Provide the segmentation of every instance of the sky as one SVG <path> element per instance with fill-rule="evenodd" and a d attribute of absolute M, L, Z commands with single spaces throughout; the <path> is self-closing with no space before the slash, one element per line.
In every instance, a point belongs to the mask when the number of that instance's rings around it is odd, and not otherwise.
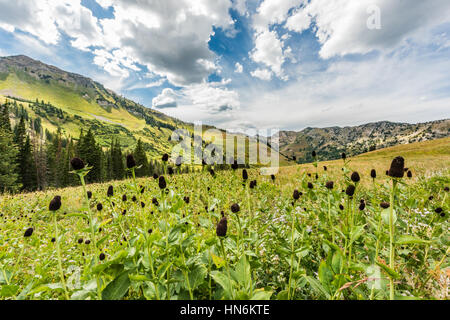
<path fill-rule="evenodd" d="M 450 0 L 444 0 L 128 0 L 0 0 L 0 56 L 24 54 L 48 64 L 89 77 L 130 99 L 184 121 L 212 124 L 225 129 L 269 129 L 300 130 L 306 127 L 349 126 L 384 120 L 411 123 L 450 118 Z"/>

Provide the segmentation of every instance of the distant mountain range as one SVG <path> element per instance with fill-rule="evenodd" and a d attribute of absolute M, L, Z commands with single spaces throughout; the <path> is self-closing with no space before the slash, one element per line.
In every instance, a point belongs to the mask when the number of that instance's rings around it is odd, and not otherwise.
<path fill-rule="evenodd" d="M 68 72 L 25 56 L 0 57 L 0 102 L 4 103 L 6 99 L 13 102 L 17 109 L 12 122 L 18 121 L 17 115 L 25 112 L 30 123 L 38 119 L 43 131 L 55 132 L 59 127 L 64 135 L 77 138 L 81 130 L 93 130 L 98 142 L 107 147 L 113 138 L 118 138 L 122 146 L 126 148 L 134 147 L 138 139 L 142 140 L 146 150 L 151 157 L 158 157 L 164 152 L 169 152 L 174 144 L 169 138 L 173 130 L 183 128 L 193 133 L 193 125 L 168 116 L 127 99 L 106 88 L 101 84 L 83 76 Z M 307 128 L 299 132 L 283 131 L 279 132 L 279 147 L 282 165 L 294 161 L 301 163 L 312 161 L 311 151 L 316 149 L 322 160 L 336 159 L 344 151 L 352 155 L 399 144 L 435 139 L 449 136 L 450 119 L 419 124 L 409 124 L 386 122 L 378 122 L 355 127 Z M 203 136 L 205 145 L 211 137 Z M 204 131 L 214 126 L 205 126 Z"/>
<path fill-rule="evenodd" d="M 344 151 L 349 155 L 356 155 L 367 152 L 400 144 L 404 144 L 442 138 L 450 136 L 450 119 L 435 121 L 416 124 L 396 123 L 384 121 L 351 127 L 307 128 L 298 132 L 292 131 L 283 131 L 279 132 L 279 147 L 280 153 L 287 157 L 300 163 L 307 163 L 313 161 L 311 153 L 314 149 L 322 160 L 331 160 L 339 158 Z"/>

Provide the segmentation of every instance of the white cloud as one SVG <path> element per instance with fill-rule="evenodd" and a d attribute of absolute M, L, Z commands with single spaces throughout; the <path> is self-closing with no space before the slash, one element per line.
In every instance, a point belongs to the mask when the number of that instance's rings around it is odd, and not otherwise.
<path fill-rule="evenodd" d="M 234 0 L 233 6 L 235 10 L 236 10 L 242 15 L 248 15 L 247 6 L 246 2 L 248 1 L 246 0 Z"/>
<path fill-rule="evenodd" d="M 251 75 L 254 77 L 258 78 L 262 80 L 268 81 L 271 80 L 272 76 L 273 73 L 270 70 L 266 69 L 256 69 L 256 70 L 251 72 Z"/>
<path fill-rule="evenodd" d="M 333 56 L 354 53 L 364 54 L 374 50 L 385 51 L 393 50 L 410 38 L 420 41 L 424 31 L 433 26 L 450 20 L 450 2 L 446 0 L 423 1 L 419 0 L 404 1 L 400 0 L 360 0 L 356 1 L 338 0 L 333 1 L 323 0 L 313 0 L 288 19 L 286 26 L 291 30 L 301 32 L 309 27 L 309 22 L 314 20 L 318 39 L 322 46 L 319 54 L 324 58 L 329 58 Z M 381 29 L 369 29 L 366 22 L 373 17 L 374 12 L 370 10 L 373 6 L 380 8 Z"/>
<path fill-rule="evenodd" d="M 289 11 L 292 7 L 300 5 L 303 0 L 264 0 L 257 9 L 257 13 L 253 18 L 253 26 L 258 33 L 263 32 L 268 30 L 268 26 L 270 25 L 283 23 L 286 19 Z"/>
<path fill-rule="evenodd" d="M 267 30 L 257 35 L 255 42 L 255 47 L 251 53 L 252 60 L 258 63 L 262 63 L 271 69 L 277 76 L 281 77 L 283 74 L 282 66 L 285 61 L 285 58 L 283 54 L 283 42 L 278 39 L 278 34 L 274 31 L 267 31 Z"/>
<path fill-rule="evenodd" d="M 238 62 L 235 64 L 235 72 L 238 73 L 242 73 L 243 71 L 243 65 Z"/>
<path fill-rule="evenodd" d="M 156 96 L 152 101 L 152 104 L 154 108 L 162 109 L 167 108 L 176 108 L 177 106 L 177 95 L 173 89 L 169 88 L 165 88 L 160 95 Z"/>

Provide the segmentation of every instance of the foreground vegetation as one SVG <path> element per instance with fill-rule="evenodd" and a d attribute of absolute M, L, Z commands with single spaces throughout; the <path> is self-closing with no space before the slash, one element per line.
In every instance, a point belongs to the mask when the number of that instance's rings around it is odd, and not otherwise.
<path fill-rule="evenodd" d="M 421 145 L 422 149 L 404 146 L 351 159 L 282 168 L 276 176 L 261 176 L 257 170 L 237 170 L 198 173 L 128 180 L 110 184 L 95 184 L 82 187 L 13 196 L 0 197 L 0 295 L 2 299 L 371 299 L 447 299 L 449 278 L 448 190 L 450 175 L 447 158 L 448 140 Z M 387 176 L 392 159 L 399 154 L 405 157 L 404 177 Z M 376 168 L 376 178 L 372 178 L 371 168 Z M 421 166 L 426 157 L 428 166 Z"/>

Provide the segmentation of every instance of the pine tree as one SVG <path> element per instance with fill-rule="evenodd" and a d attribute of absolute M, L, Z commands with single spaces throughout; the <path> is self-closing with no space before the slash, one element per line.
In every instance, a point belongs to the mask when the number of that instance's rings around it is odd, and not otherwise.
<path fill-rule="evenodd" d="M 36 174 L 36 169 L 33 157 L 32 150 L 31 142 L 29 137 L 27 135 L 25 143 L 19 151 L 19 169 L 22 186 L 23 190 L 31 191 L 36 189 L 37 179 Z"/>
<path fill-rule="evenodd" d="M 15 191 L 20 187 L 20 183 L 18 182 L 17 165 L 17 159 L 18 151 L 17 147 L 13 142 L 13 137 L 11 132 L 11 128 L 9 118 L 9 113 L 8 109 L 7 104 L 3 106 L 1 111 L 0 124 L 0 192 L 7 191 Z"/>
<path fill-rule="evenodd" d="M 135 169 L 136 176 L 141 177 L 146 176 L 148 173 L 148 162 L 146 154 L 143 148 L 143 146 L 141 140 L 139 139 L 133 154 L 136 162 L 137 167 L 141 166 L 142 167 L 136 170 Z"/>

